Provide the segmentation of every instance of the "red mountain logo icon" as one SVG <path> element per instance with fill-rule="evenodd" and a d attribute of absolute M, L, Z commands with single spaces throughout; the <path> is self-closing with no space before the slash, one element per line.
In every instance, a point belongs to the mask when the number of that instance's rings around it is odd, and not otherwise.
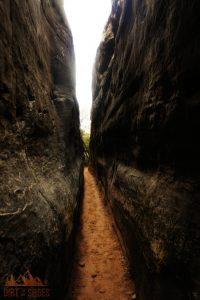
<path fill-rule="evenodd" d="M 46 286 L 39 277 L 33 277 L 29 270 L 25 272 L 24 275 L 19 275 L 19 276 L 15 281 L 15 279 L 12 273 L 6 280 L 5 285 L 6 286 L 39 286 Z"/>

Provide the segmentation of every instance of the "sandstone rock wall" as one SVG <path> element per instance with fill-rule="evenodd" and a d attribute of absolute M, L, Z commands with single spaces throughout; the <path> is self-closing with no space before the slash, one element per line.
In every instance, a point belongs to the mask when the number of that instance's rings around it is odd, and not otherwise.
<path fill-rule="evenodd" d="M 199 83 L 200 67 L 200 4 L 198 0 L 192 2 L 173 0 L 119 0 L 113 2 L 112 12 L 105 28 L 103 40 L 98 49 L 93 77 L 93 94 L 92 125 L 90 149 L 92 166 L 110 204 L 128 256 L 132 272 L 136 282 L 138 300 L 176 299 L 187 300 L 200 298 L 199 221 L 200 206 L 199 202 L 200 190 L 200 183 L 199 179 L 200 163 L 199 155 L 200 151 L 198 138 L 200 125 L 200 87 Z"/>
<path fill-rule="evenodd" d="M 61 1 L 51 0 L 5 0 L 0 2 L 0 151 L 0 286 L 4 285 L 6 278 L 11 274 L 17 277 L 29 270 L 33 276 L 38 276 L 43 282 L 47 280 L 50 288 L 52 299 L 63 299 L 71 257 L 71 247 L 73 238 L 74 222 L 78 208 L 82 190 L 82 146 L 79 130 L 79 114 L 75 91 L 74 51 L 71 33 L 64 15 Z"/>

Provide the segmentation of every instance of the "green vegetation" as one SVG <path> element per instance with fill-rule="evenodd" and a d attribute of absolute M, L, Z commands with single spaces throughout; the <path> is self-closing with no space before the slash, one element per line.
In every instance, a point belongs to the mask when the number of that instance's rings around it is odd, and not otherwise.
<path fill-rule="evenodd" d="M 87 165 L 88 165 L 89 161 L 89 146 L 90 138 L 90 134 L 86 132 L 82 129 L 81 130 L 81 136 L 83 141 L 84 151 L 84 164 Z"/>

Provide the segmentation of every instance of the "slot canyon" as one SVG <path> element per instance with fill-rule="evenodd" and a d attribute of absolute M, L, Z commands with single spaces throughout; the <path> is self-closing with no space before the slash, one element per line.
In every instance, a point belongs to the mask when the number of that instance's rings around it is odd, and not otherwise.
<path fill-rule="evenodd" d="M 0 0 L 0 226 L 0 299 L 107 300 L 200 300 L 200 164 L 200 145 L 198 138 L 200 127 L 200 0 L 112 0 L 112 9 L 103 32 L 102 40 L 98 48 L 92 74 L 92 87 L 93 99 L 91 111 L 91 126 L 88 167 L 84 162 L 84 146 L 80 130 L 79 106 L 76 91 L 75 57 L 72 33 L 65 14 L 62 0 Z"/>

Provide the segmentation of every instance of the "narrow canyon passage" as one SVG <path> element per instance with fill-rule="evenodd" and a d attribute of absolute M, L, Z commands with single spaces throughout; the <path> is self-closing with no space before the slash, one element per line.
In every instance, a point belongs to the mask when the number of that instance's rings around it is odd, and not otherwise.
<path fill-rule="evenodd" d="M 85 183 L 85 190 L 79 230 L 77 237 L 75 259 L 70 289 L 70 296 L 66 299 L 81 300 L 94 300 L 98 299 L 115 300 L 122 300 L 135 299 L 134 285 L 128 273 L 125 259 L 122 252 L 119 241 L 117 237 L 108 211 L 99 193 L 95 180 L 86 167 L 84 171 Z"/>

